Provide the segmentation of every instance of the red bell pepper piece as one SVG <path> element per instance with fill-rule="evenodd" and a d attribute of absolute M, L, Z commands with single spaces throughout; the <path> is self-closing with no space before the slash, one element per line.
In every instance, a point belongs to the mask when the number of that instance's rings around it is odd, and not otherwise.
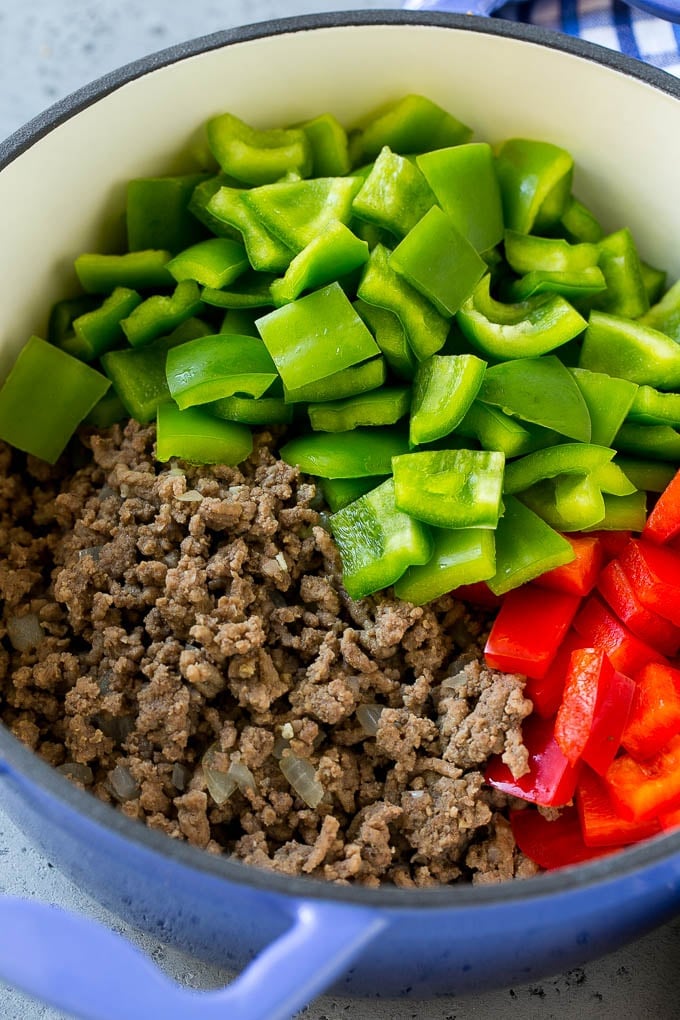
<path fill-rule="evenodd" d="M 612 559 L 617 558 L 622 550 L 627 544 L 632 535 L 631 531 L 602 530 L 589 532 L 590 535 L 599 539 L 603 556 L 604 563 L 608 562 Z"/>
<path fill-rule="evenodd" d="M 586 845 L 582 833 L 578 812 L 574 807 L 564 808 L 558 818 L 551 820 L 547 819 L 537 811 L 529 809 L 514 810 L 510 814 L 510 823 L 515 841 L 522 852 L 542 868 L 551 870 L 597 858 L 613 851 L 612 847 L 594 847 Z"/>
<path fill-rule="evenodd" d="M 608 683 L 600 687 L 590 735 L 582 753 L 582 759 L 596 772 L 601 775 L 605 774 L 615 757 L 621 744 L 621 740 L 630 712 L 635 690 L 635 681 L 621 672 L 615 671 Z"/>
<path fill-rule="evenodd" d="M 535 583 L 540 586 L 581 596 L 588 595 L 595 585 L 604 560 L 603 546 L 599 536 L 590 534 L 579 535 L 565 534 L 564 536 L 571 544 L 576 557 L 570 562 L 546 572 L 536 579 Z"/>
<path fill-rule="evenodd" d="M 563 806 L 572 799 L 579 770 L 571 765 L 557 744 L 554 734 L 554 724 L 552 720 L 544 720 L 537 716 L 529 716 L 522 726 L 523 741 L 529 753 L 529 772 L 516 779 L 499 755 L 492 758 L 486 769 L 485 782 L 506 793 L 542 806 Z"/>
<path fill-rule="evenodd" d="M 618 559 L 614 559 L 603 568 L 597 583 L 597 590 L 619 619 L 638 637 L 665 655 L 674 656 L 680 648 L 680 629 L 668 620 L 644 606 L 638 598 L 627 575 Z"/>
<path fill-rule="evenodd" d="M 636 686 L 631 711 L 621 742 L 632 757 L 638 760 L 647 758 L 661 751 L 672 737 L 680 731 L 680 670 L 658 663 L 648 663 L 636 677 Z"/>
<path fill-rule="evenodd" d="M 648 608 L 680 627 L 680 555 L 671 549 L 638 539 L 631 539 L 620 555 L 620 561 L 640 602 Z"/>
<path fill-rule="evenodd" d="M 659 820 L 655 818 L 643 822 L 630 820 L 622 817 L 612 801 L 606 784 L 603 779 L 590 769 L 584 768 L 580 774 L 575 796 L 575 800 L 585 844 L 592 847 L 605 846 L 620 846 L 633 843 L 652 836 L 659 832 L 661 827 Z"/>
<path fill-rule="evenodd" d="M 503 598 L 493 593 L 484 581 L 458 586 L 452 593 L 457 598 L 464 602 L 479 606 L 483 608 L 496 609 L 500 607 Z"/>
<path fill-rule="evenodd" d="M 680 533 L 680 469 L 660 495 L 649 515 L 642 532 L 642 538 L 651 542 L 659 544 L 668 542 Z"/>
<path fill-rule="evenodd" d="M 662 812 L 659 814 L 658 819 L 660 824 L 661 830 L 666 831 L 680 827 L 680 807 Z"/>
<path fill-rule="evenodd" d="M 623 817 L 638 821 L 649 820 L 664 812 L 680 807 L 680 735 L 676 735 L 661 752 L 641 762 L 636 761 L 630 754 L 625 753 L 616 758 L 608 770 L 605 779 L 612 801 Z"/>
<path fill-rule="evenodd" d="M 525 584 L 506 593 L 500 609 L 491 629 L 485 648 L 485 655 L 488 666 L 508 672 L 515 672 L 539 679 L 544 676 L 554 658 L 580 604 L 580 598 L 576 595 L 543 589 L 533 584 Z"/>
<path fill-rule="evenodd" d="M 570 658 L 562 700 L 555 719 L 555 740 L 572 766 L 579 760 L 588 742 L 592 728 L 599 694 L 614 676 L 614 669 L 603 651 L 599 649 L 586 647 L 574 651 Z"/>
<path fill-rule="evenodd" d="M 545 719 L 552 718 L 556 713 L 561 702 L 571 653 L 575 650 L 584 647 L 584 641 L 575 630 L 569 629 L 556 655 L 545 674 L 543 678 L 527 678 L 523 694 L 533 702 L 534 712 Z"/>
<path fill-rule="evenodd" d="M 649 661 L 667 662 L 666 657 L 634 635 L 604 604 L 593 592 L 584 602 L 574 620 L 574 628 L 584 640 L 584 645 L 602 648 L 616 670 L 630 676 L 639 671 Z"/>

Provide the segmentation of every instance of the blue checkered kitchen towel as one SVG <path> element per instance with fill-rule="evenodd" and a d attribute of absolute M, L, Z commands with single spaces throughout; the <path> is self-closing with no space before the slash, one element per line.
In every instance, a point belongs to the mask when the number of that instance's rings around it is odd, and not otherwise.
<path fill-rule="evenodd" d="M 680 24 L 654 16 L 646 11 L 628 5 L 621 0 L 534 0 L 505 3 L 502 7 L 497 0 L 455 0 L 407 0 L 406 6 L 411 9 L 470 11 L 477 13 L 488 13 L 495 9 L 495 16 L 515 21 L 530 23 L 576 36 L 623 53 L 680 76 Z M 670 17 L 680 18 L 680 0 L 640 0 L 643 5 Z"/>

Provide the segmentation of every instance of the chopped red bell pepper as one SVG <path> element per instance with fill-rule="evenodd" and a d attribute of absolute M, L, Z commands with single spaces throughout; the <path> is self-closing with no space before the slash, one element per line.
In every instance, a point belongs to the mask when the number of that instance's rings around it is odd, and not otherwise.
<path fill-rule="evenodd" d="M 584 602 L 574 620 L 574 628 L 584 640 L 585 645 L 602 648 L 616 670 L 630 676 L 636 674 L 648 661 L 667 662 L 661 653 L 634 635 L 604 604 L 594 592 Z"/>
<path fill-rule="evenodd" d="M 621 742 L 630 755 L 637 760 L 645 759 L 661 751 L 672 737 L 680 731 L 680 670 L 660 663 L 648 663 L 636 676 L 636 686 L 630 715 Z"/>
<path fill-rule="evenodd" d="M 510 769 L 502 760 L 500 755 L 492 758 L 487 767 L 485 777 L 487 783 L 507 794 L 544 806 L 563 806 L 573 798 L 579 769 L 570 764 L 555 740 L 553 721 L 530 715 L 525 721 L 522 728 L 524 743 L 529 753 L 529 772 L 516 779 Z"/>
<path fill-rule="evenodd" d="M 627 544 L 632 535 L 632 531 L 606 530 L 596 530 L 589 533 L 590 535 L 599 538 L 605 564 L 612 559 L 618 557 L 621 551 Z"/>
<path fill-rule="evenodd" d="M 527 678 L 523 694 L 533 702 L 534 712 L 546 719 L 552 718 L 556 714 L 561 701 L 571 654 L 574 650 L 584 647 L 584 641 L 575 630 L 569 629 L 556 655 L 545 674 L 543 678 Z"/>
<path fill-rule="evenodd" d="M 625 753 L 616 758 L 608 770 L 605 779 L 612 801 L 623 817 L 638 821 L 649 820 L 664 812 L 680 807 L 680 735 L 676 735 L 661 752 L 641 762 L 636 761 L 630 754 Z"/>
<path fill-rule="evenodd" d="M 665 655 L 674 656 L 680 648 L 680 628 L 663 617 L 644 606 L 638 598 L 627 575 L 618 559 L 613 559 L 601 571 L 597 584 L 598 592 L 620 620 L 636 635 L 648 644 L 656 648 Z"/>
<path fill-rule="evenodd" d="M 464 602 L 479 606 L 483 608 L 496 609 L 500 607 L 503 598 L 493 593 L 484 581 L 481 581 L 459 586 L 451 593 L 457 598 Z"/>
<path fill-rule="evenodd" d="M 505 594 L 501 607 L 491 629 L 485 648 L 485 656 L 488 666 L 508 672 L 515 672 L 539 679 L 544 676 L 556 654 L 568 630 L 580 604 L 580 599 L 577 595 L 543 589 L 530 583 L 514 589 Z"/>
<path fill-rule="evenodd" d="M 638 539 L 631 539 L 620 555 L 620 561 L 640 602 L 647 607 L 680 627 L 680 555 L 671 549 Z"/>
<path fill-rule="evenodd" d="M 555 739 L 570 763 L 574 765 L 582 755 L 591 734 L 598 698 L 613 677 L 614 669 L 602 650 L 586 647 L 575 650 L 570 657 L 562 700 L 555 719 Z"/>
<path fill-rule="evenodd" d="M 614 759 L 620 747 L 622 737 L 630 712 L 635 690 L 635 681 L 621 672 L 615 671 L 606 685 L 602 685 L 599 691 L 590 735 L 582 753 L 582 758 L 597 774 L 604 775 Z"/>
<path fill-rule="evenodd" d="M 666 831 L 680 827 L 680 807 L 666 811 L 660 812 L 658 818 L 660 825 L 662 831 Z"/>
<path fill-rule="evenodd" d="M 536 579 L 536 585 L 581 596 L 588 595 L 595 585 L 604 559 L 603 546 L 599 535 L 587 534 L 580 535 L 566 534 L 564 536 L 571 544 L 575 554 L 575 559 L 568 563 L 548 571 Z"/>
<path fill-rule="evenodd" d="M 529 809 L 522 809 L 511 811 L 510 820 L 513 835 L 518 846 L 523 853 L 542 868 L 550 870 L 598 858 L 614 851 L 613 847 L 595 847 L 586 845 L 583 837 L 578 812 L 574 807 L 568 807 L 554 820 L 547 819 L 537 811 Z"/>
<path fill-rule="evenodd" d="M 575 796 L 575 800 L 585 844 L 590 847 L 619 846 L 634 843 L 654 835 L 660 831 L 661 826 L 659 820 L 655 818 L 645 821 L 635 821 L 624 818 L 620 815 L 611 799 L 608 788 L 604 780 L 590 769 L 584 768 L 580 774 Z"/>
<path fill-rule="evenodd" d="M 649 515 L 642 533 L 642 539 L 659 544 L 668 542 L 680 533 L 680 470 L 678 470 L 671 481 L 660 495 Z"/>

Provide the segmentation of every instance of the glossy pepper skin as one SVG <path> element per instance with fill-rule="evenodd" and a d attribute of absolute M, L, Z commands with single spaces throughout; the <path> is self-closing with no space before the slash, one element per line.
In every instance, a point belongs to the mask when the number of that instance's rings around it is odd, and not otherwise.
<path fill-rule="evenodd" d="M 545 870 L 551 870 L 588 861 L 612 852 L 618 845 L 595 846 L 585 842 L 579 817 L 575 808 L 565 808 L 556 820 L 549 820 L 536 811 L 528 809 L 511 811 L 510 820 L 513 835 L 520 849 L 532 860 Z"/>
<path fill-rule="evenodd" d="M 399 509 L 422 521 L 442 528 L 473 527 L 495 528 L 499 518 L 504 464 L 504 456 L 497 452 L 462 450 L 437 450 L 406 453 L 393 458 L 392 467 L 394 478 L 396 503 Z"/>
<path fill-rule="evenodd" d="M 375 158 L 383 147 L 387 146 L 397 153 L 419 153 L 467 142 L 472 134 L 471 129 L 428 98 L 417 94 L 410 94 L 387 104 L 363 117 L 350 135 L 350 155 L 353 165 L 359 165 Z"/>
<path fill-rule="evenodd" d="M 579 596 L 562 592 L 548 591 L 533 584 L 527 584 L 506 594 L 492 626 L 484 650 L 486 663 L 496 669 L 512 673 L 520 673 L 536 679 L 544 677 L 562 643 L 580 603 Z"/>
<path fill-rule="evenodd" d="M 485 772 L 485 781 L 505 793 L 542 806 L 563 806 L 571 802 L 576 786 L 578 770 L 571 765 L 555 740 L 554 721 L 531 716 L 524 721 L 522 728 L 523 743 L 527 746 L 529 771 L 516 779 L 498 755 L 491 760 Z"/>
<path fill-rule="evenodd" d="M 299 173 L 303 177 L 308 176 L 312 169 L 312 149 L 305 133 L 301 128 L 257 130 L 232 114 L 224 113 L 210 119 L 206 126 L 208 144 L 222 170 L 238 180 L 250 185 L 261 185 L 278 180 L 291 171 Z"/>
<path fill-rule="evenodd" d="M 502 198 L 505 224 L 507 228 L 528 234 L 536 227 L 536 232 L 556 224 L 565 213 L 571 192 L 571 182 L 573 174 L 573 159 L 567 151 L 550 143 L 530 139 L 516 138 L 505 141 L 499 148 L 496 155 L 496 167 Z"/>
<path fill-rule="evenodd" d="M 74 267 L 80 283 L 86 293 L 99 294 L 109 294 L 117 287 L 125 287 L 135 290 L 141 290 L 173 286 L 173 278 L 167 267 L 172 255 L 167 250 L 147 249 L 118 254 L 83 253 L 74 260 Z"/>
<path fill-rule="evenodd" d="M 423 565 L 409 566 L 405 573 L 395 582 L 394 589 L 396 597 L 417 605 L 422 605 L 463 585 L 474 584 L 493 576 L 495 569 L 495 540 L 493 531 L 481 528 L 460 528 L 456 529 L 432 528 L 433 551 L 429 560 Z"/>
<path fill-rule="evenodd" d="M 447 436 L 458 426 L 467 413 L 481 386 L 487 364 L 474 355 L 435 355 L 419 364 L 414 380 L 409 425 L 410 440 L 415 445 L 421 445 Z"/>
<path fill-rule="evenodd" d="M 156 458 L 160 461 L 166 461 L 174 457 L 200 464 L 223 463 L 233 465 L 239 464 L 249 456 L 253 445 L 251 430 L 245 425 L 219 419 L 202 408 L 192 407 L 181 410 L 171 401 L 159 405 L 157 415 L 157 429 Z"/>
<path fill-rule="evenodd" d="M 261 397 L 277 378 L 276 368 L 265 346 L 259 338 L 224 335 L 200 337 L 172 348 L 167 354 L 166 375 L 171 395 L 181 409 L 199 404 L 204 404 L 237 394 L 247 394 L 253 397 Z"/>
<path fill-rule="evenodd" d="M 486 582 L 494 594 L 501 595 L 537 577 L 548 570 L 571 561 L 575 557 L 570 543 L 512 495 L 504 498 L 504 513 L 499 519 L 496 531 L 496 574 Z"/>

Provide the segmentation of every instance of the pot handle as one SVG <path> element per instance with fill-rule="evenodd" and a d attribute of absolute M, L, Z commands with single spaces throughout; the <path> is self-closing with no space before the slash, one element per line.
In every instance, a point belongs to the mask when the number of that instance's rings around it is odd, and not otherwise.
<path fill-rule="evenodd" d="M 384 929 L 386 922 L 376 911 L 306 900 L 296 907 L 291 928 L 269 946 L 226 988 L 206 992 L 183 988 L 161 972 L 149 958 L 119 935 L 86 918 L 46 903 L 4 896 L 0 900 L 0 979 L 80 1020 L 145 1020 L 158 1015 L 170 1020 L 286 1020 L 331 985 L 370 941 Z"/>

